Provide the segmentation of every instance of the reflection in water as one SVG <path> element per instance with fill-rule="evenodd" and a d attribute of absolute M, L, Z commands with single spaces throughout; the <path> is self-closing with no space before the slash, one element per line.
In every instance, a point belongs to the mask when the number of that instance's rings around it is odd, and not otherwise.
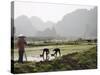
<path fill-rule="evenodd" d="M 28 56 L 27 59 L 27 61 L 35 61 L 36 62 L 43 61 L 43 58 L 39 56 Z M 18 60 L 18 57 L 14 57 L 14 61 Z M 49 61 L 50 60 L 54 59 L 54 57 L 48 56 L 50 57 Z M 23 60 L 26 61 L 25 57 L 25 55 Z"/>

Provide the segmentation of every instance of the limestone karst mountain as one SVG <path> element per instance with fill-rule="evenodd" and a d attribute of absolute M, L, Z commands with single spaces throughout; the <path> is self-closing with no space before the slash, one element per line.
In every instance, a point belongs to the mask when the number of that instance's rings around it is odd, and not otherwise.
<path fill-rule="evenodd" d="M 27 35 L 25 36 L 30 36 L 41 37 L 39 36 L 46 37 L 53 37 L 60 36 L 70 38 L 70 37 L 77 38 L 81 37 L 84 38 L 82 37 L 87 38 L 96 38 L 97 36 L 97 7 L 94 8 L 89 10 L 85 9 L 78 9 L 70 13 L 65 15 L 65 16 L 62 17 L 64 18 L 56 23 L 55 23 L 49 21 L 45 22 L 40 18 L 36 16 L 33 16 L 30 18 L 24 15 L 17 17 L 14 21 L 15 28 L 16 32 L 15 34 L 17 35 L 21 33 Z"/>
<path fill-rule="evenodd" d="M 97 9 L 95 6 L 95 8 L 90 10 L 84 9 L 79 9 L 75 11 L 74 11 L 71 13 L 65 15 L 62 20 L 57 23 L 55 27 L 57 33 L 60 33 L 58 34 L 64 36 L 68 37 L 70 36 L 71 37 L 80 37 L 91 38 L 89 37 L 94 38 L 97 36 Z"/>
<path fill-rule="evenodd" d="M 16 35 L 23 34 L 26 36 L 35 36 L 37 30 L 36 29 L 32 24 L 30 20 L 27 16 L 23 15 L 18 17 L 17 17 L 14 22 L 15 27 L 16 31 L 15 35 L 16 33 Z"/>

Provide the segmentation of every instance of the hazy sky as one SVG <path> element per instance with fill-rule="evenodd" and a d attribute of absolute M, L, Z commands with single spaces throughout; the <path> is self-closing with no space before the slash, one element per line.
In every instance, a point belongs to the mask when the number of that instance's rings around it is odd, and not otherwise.
<path fill-rule="evenodd" d="M 39 3 L 25 2 L 15 2 L 15 18 L 21 15 L 25 15 L 29 17 L 34 16 L 36 16 L 42 19 L 44 22 L 49 21 L 55 22 L 55 23 L 62 19 L 64 15 L 65 15 L 71 12 L 76 10 L 77 9 L 87 9 L 89 10 L 94 7 L 90 6 L 84 6 L 80 5 L 82 6 L 78 5 L 67 5 L 63 4 L 65 5 L 61 4 L 54 4 L 46 3 L 48 4 L 43 3 Z"/>

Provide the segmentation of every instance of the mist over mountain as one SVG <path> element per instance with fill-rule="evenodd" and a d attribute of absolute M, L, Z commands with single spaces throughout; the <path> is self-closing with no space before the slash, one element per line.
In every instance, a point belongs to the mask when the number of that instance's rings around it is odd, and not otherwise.
<path fill-rule="evenodd" d="M 36 35 L 35 35 L 36 37 L 56 37 L 57 36 L 56 31 L 54 27 L 54 23 L 50 21 L 44 22 L 41 19 L 35 16 L 33 16 L 31 18 L 32 25 L 35 25 L 37 30 L 39 30 L 36 32 Z M 42 25 L 40 26 L 40 25 Z M 41 27 L 42 26 L 42 27 Z"/>
<path fill-rule="evenodd" d="M 16 33 L 16 35 L 23 34 L 26 36 L 35 36 L 35 35 L 37 31 L 35 27 L 34 28 L 34 24 L 33 26 L 30 20 L 27 16 L 23 15 L 18 17 L 17 17 L 14 22 L 15 27 L 16 31 L 15 35 Z"/>
<path fill-rule="evenodd" d="M 95 8 L 90 10 L 84 9 L 79 9 L 71 13 L 65 15 L 62 20 L 58 22 L 55 26 L 56 32 L 60 34 L 59 35 L 67 37 L 71 36 L 69 37 L 81 37 L 85 38 L 83 37 L 87 38 L 91 38 L 89 37 L 94 38 L 97 36 L 97 9 L 95 6 Z"/>
<path fill-rule="evenodd" d="M 21 15 L 23 16 L 19 16 L 19 17 L 15 19 L 15 24 L 16 34 L 15 32 L 16 35 L 23 34 L 26 36 L 39 37 L 55 37 L 57 35 L 54 27 L 50 27 L 55 25 L 53 24 L 55 23 L 48 21 L 49 22 L 44 22 L 39 18 L 35 16 L 33 16 L 30 18 L 26 17 L 28 16 Z M 42 29 L 40 26 L 40 25 L 43 27 Z"/>
<path fill-rule="evenodd" d="M 44 21 L 43 23 L 42 19 L 38 18 L 40 17 L 32 16 L 30 19 L 31 22 L 33 26 L 36 26 L 34 27 L 38 29 L 36 30 L 41 29 L 40 26 L 40 25 L 44 27 Z M 43 29 L 43 28 L 42 27 L 42 29 Z"/>
<path fill-rule="evenodd" d="M 36 16 L 33 16 L 30 18 L 24 15 L 17 17 L 14 21 L 16 33 L 15 33 L 16 35 L 23 34 L 27 36 L 40 37 L 58 37 L 62 36 L 60 37 L 73 38 L 77 38 L 81 37 L 82 38 L 96 38 L 97 36 L 97 7 L 94 8 L 90 10 L 84 9 L 78 9 L 70 13 L 65 15 L 61 21 L 59 21 L 56 23 L 50 22 L 52 21 L 43 22 L 43 20 Z"/>
<path fill-rule="evenodd" d="M 35 26 L 35 28 L 39 31 L 44 31 L 46 29 L 50 28 L 51 30 L 52 26 L 54 26 L 54 23 L 50 21 L 44 22 L 43 20 L 36 16 L 32 16 L 30 19 L 33 26 Z"/>
<path fill-rule="evenodd" d="M 55 28 L 53 27 L 52 29 L 48 28 L 43 31 L 38 31 L 36 36 L 41 37 L 55 37 L 56 39 L 57 34 Z"/>

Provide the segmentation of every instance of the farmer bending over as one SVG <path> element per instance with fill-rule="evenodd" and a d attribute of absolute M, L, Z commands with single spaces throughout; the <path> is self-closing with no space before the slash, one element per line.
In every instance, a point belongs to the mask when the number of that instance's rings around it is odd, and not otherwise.
<path fill-rule="evenodd" d="M 21 34 L 18 36 L 17 45 L 19 57 L 18 61 L 19 63 L 23 63 L 23 55 L 25 51 L 25 45 L 27 44 L 25 40 L 25 36 Z"/>
<path fill-rule="evenodd" d="M 43 61 L 44 59 L 44 54 L 46 54 L 46 60 L 50 59 L 49 58 L 48 54 L 49 56 L 49 49 L 48 48 L 44 48 L 43 51 L 42 56 L 43 54 Z"/>
<path fill-rule="evenodd" d="M 57 57 L 58 52 L 60 57 L 61 55 L 61 53 L 59 48 L 56 48 L 52 51 L 54 51 L 54 56 Z"/>

